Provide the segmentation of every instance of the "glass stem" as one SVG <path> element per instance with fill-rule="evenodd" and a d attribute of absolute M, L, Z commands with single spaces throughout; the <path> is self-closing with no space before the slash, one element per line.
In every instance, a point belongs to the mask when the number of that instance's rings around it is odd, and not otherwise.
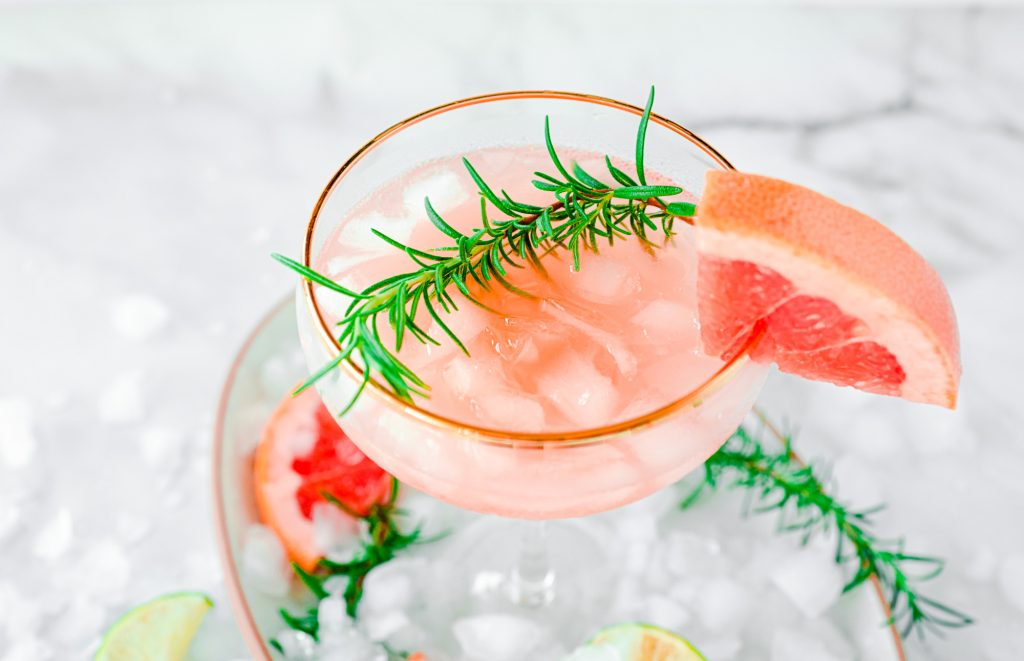
<path fill-rule="evenodd" d="M 520 546 L 516 565 L 513 567 L 509 585 L 512 601 L 518 605 L 529 607 L 541 607 L 550 603 L 555 597 L 555 573 L 548 554 L 548 526 L 546 521 L 519 521 L 520 530 L 519 539 Z"/>

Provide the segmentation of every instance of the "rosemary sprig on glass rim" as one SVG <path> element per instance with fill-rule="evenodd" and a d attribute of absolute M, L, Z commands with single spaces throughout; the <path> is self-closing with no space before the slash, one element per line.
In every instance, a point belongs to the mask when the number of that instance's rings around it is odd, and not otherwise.
<path fill-rule="evenodd" d="M 342 595 L 348 616 L 354 618 L 363 594 L 363 587 L 366 576 L 375 568 L 393 559 L 397 553 L 415 544 L 426 543 L 435 540 L 423 538 L 419 527 L 403 533 L 396 518 L 403 513 L 396 503 L 399 491 L 399 482 L 392 477 L 392 489 L 386 502 L 372 505 L 365 515 L 357 513 L 327 491 L 321 493 L 325 500 L 365 525 L 365 535 L 360 541 L 359 548 L 350 560 L 343 562 L 322 558 L 313 572 L 308 572 L 293 561 L 292 566 L 299 579 L 316 599 L 302 614 L 294 614 L 283 608 L 278 611 L 289 628 L 304 632 L 318 640 L 319 624 L 319 603 L 330 596 L 325 584 L 332 577 L 347 577 L 347 582 Z M 271 644 L 281 651 L 279 644 L 272 639 Z"/>
<path fill-rule="evenodd" d="M 826 487 L 814 466 L 806 464 L 792 451 L 792 435 L 779 433 L 759 412 L 763 425 L 783 442 L 783 448 L 776 452 L 766 450 L 755 433 L 742 426 L 728 440 L 704 465 L 704 478 L 680 504 L 683 509 L 692 505 L 706 492 L 720 487 L 745 489 L 744 514 L 777 513 L 777 531 L 798 533 L 804 545 L 814 536 L 836 534 L 835 562 L 851 571 L 842 592 L 847 592 L 876 576 L 887 599 L 891 614 L 890 621 L 905 639 L 912 631 L 923 637 L 926 632 L 941 633 L 941 628 L 960 628 L 974 623 L 969 615 L 920 593 L 916 583 L 936 577 L 944 569 L 944 562 L 939 558 L 905 552 L 904 538 L 885 539 L 875 535 L 872 516 L 883 508 L 854 509 L 844 504 Z"/>
<path fill-rule="evenodd" d="M 421 306 L 446 337 L 468 355 L 468 350 L 442 317 L 459 309 L 451 290 L 456 289 L 470 302 L 490 310 L 470 292 L 473 282 L 485 291 L 497 285 L 527 298 L 532 295 L 509 282 L 509 269 L 531 267 L 543 273 L 542 256 L 561 248 L 571 253 L 574 269 L 579 271 L 581 250 L 599 251 L 599 244 L 634 237 L 651 249 L 658 245 L 648 235 L 655 231 L 671 237 L 676 219 L 691 223 L 696 207 L 690 202 L 663 199 L 684 192 L 679 186 L 648 185 L 644 165 L 646 132 L 654 99 L 653 86 L 639 124 L 635 148 L 636 179 L 615 166 L 608 156 L 604 157 L 610 183 L 606 183 L 573 162 L 568 169 L 560 159 L 552 142 L 549 118 L 545 118 L 544 139 L 555 173 L 535 172 L 534 187 L 552 194 L 554 201 L 543 207 L 513 200 L 503 188 L 497 194 L 465 157 L 463 163 L 480 192 L 481 226 L 465 235 L 446 222 L 425 198 L 425 211 L 429 221 L 453 243 L 430 250 L 420 250 L 404 244 L 373 228 L 373 234 L 407 255 L 419 268 L 387 277 L 359 291 L 353 291 L 291 258 L 276 253 L 272 256 L 308 280 L 352 299 L 339 325 L 339 354 L 306 380 L 296 392 L 308 387 L 350 358 L 358 358 L 362 365 L 363 378 L 353 397 L 339 415 L 346 414 L 375 375 L 380 377 L 396 396 L 410 403 L 414 395 L 427 397 L 430 387 L 397 357 L 406 336 L 435 345 L 441 344 L 415 321 Z M 379 322 L 382 315 L 395 332 L 393 352 L 380 337 Z M 504 217 L 489 217 L 488 203 Z"/>

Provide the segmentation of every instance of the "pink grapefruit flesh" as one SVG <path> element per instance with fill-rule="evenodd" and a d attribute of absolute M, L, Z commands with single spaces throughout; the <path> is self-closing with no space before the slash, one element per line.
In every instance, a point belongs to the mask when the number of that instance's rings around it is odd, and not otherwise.
<path fill-rule="evenodd" d="M 307 389 L 295 397 L 289 396 L 284 399 L 267 423 L 254 459 L 254 484 L 257 507 L 261 520 L 275 532 L 292 560 L 307 570 L 312 570 L 325 551 L 318 546 L 313 529 L 313 510 L 315 505 L 326 501 L 324 492 L 329 493 L 356 514 L 365 515 L 373 504 L 384 502 L 390 496 L 392 477 L 356 448 L 324 405 L 315 390 Z"/>
<path fill-rule="evenodd" d="M 807 378 L 954 408 L 960 373 L 959 342 L 955 315 L 947 291 L 936 271 L 904 241 L 874 219 L 811 190 L 782 180 L 732 171 L 710 171 L 697 213 L 699 315 L 706 352 L 727 358 L 738 350 L 761 323 L 766 331 L 757 355 L 771 356 L 782 370 Z"/>

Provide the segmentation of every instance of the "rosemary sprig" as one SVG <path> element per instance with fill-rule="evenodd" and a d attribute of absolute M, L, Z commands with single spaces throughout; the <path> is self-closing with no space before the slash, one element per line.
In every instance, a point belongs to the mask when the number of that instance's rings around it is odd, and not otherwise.
<path fill-rule="evenodd" d="M 650 249 L 658 245 L 649 236 L 656 231 L 671 237 L 676 219 L 692 223 L 696 205 L 683 201 L 668 202 L 663 199 L 683 192 L 678 186 L 648 185 L 643 163 L 647 127 L 654 99 L 653 86 L 642 114 L 636 140 L 636 180 L 604 157 L 610 184 L 602 181 L 574 162 L 567 169 L 553 145 L 549 119 L 545 119 L 544 140 L 555 173 L 534 172 L 533 186 L 553 196 L 551 204 L 539 206 L 513 200 L 504 189 L 497 193 L 464 157 L 462 161 L 480 194 L 481 225 L 467 235 L 455 229 L 438 214 L 427 197 L 425 201 L 425 215 L 438 230 L 452 240 L 450 244 L 427 251 L 408 246 L 375 229 L 373 234 L 407 255 L 419 268 L 387 277 L 356 293 L 294 260 L 276 253 L 272 256 L 307 279 L 352 299 L 338 326 L 339 355 L 313 374 L 296 392 L 309 386 L 348 359 L 358 357 L 364 375 L 357 391 L 340 415 L 348 412 L 370 380 L 377 376 L 401 399 L 411 402 L 413 396 L 428 396 L 429 386 L 396 357 L 407 335 L 423 343 L 441 343 L 416 322 L 421 306 L 445 336 L 468 354 L 468 350 L 442 317 L 459 309 L 452 293 L 456 289 L 469 301 L 487 308 L 470 291 L 474 284 L 484 291 L 497 285 L 522 296 L 531 296 L 508 280 L 508 269 L 530 266 L 543 273 L 542 257 L 559 248 L 571 253 L 574 269 L 579 270 L 581 250 L 599 251 L 599 244 L 633 236 Z M 395 332 L 393 351 L 385 345 L 378 328 L 382 315 Z M 492 219 L 487 204 L 501 216 Z"/>
<path fill-rule="evenodd" d="M 803 463 L 793 452 L 790 435 L 779 435 L 785 444 L 779 452 L 767 451 L 754 434 L 742 426 L 705 464 L 704 480 L 691 491 L 680 506 L 686 509 L 706 492 L 721 486 L 744 489 L 748 498 L 745 513 L 777 513 L 777 531 L 798 533 L 805 544 L 814 536 L 836 533 L 835 562 L 850 569 L 850 576 L 842 591 L 847 592 L 874 576 L 878 579 L 887 597 L 891 613 L 890 625 L 894 623 L 904 638 L 914 630 L 921 636 L 930 631 L 938 633 L 941 628 L 957 628 L 969 625 L 974 621 L 967 614 L 924 595 L 917 590 L 916 583 L 933 578 L 942 572 L 944 564 L 940 558 L 906 553 L 904 539 L 883 539 L 874 534 L 872 515 L 882 508 L 854 509 L 842 503 L 820 480 L 814 467 Z"/>
<path fill-rule="evenodd" d="M 401 551 L 416 543 L 424 543 L 432 540 L 423 539 L 419 527 L 407 533 L 401 531 L 395 516 L 401 513 L 396 505 L 399 488 L 399 482 L 393 478 L 390 496 L 386 502 L 373 505 L 365 515 L 358 514 L 328 492 L 321 493 L 326 500 L 366 525 L 366 534 L 353 558 L 346 562 L 338 562 L 323 558 L 314 572 L 307 572 L 297 564 L 291 563 L 297 576 L 313 595 L 315 602 L 301 614 L 294 614 L 283 608 L 278 611 L 288 627 L 302 631 L 317 639 L 319 602 L 330 595 L 324 585 L 331 577 L 344 576 L 348 579 L 343 596 L 349 617 L 355 617 L 362 596 L 365 578 L 373 569 L 391 560 Z M 280 650 L 275 640 L 272 644 Z"/>

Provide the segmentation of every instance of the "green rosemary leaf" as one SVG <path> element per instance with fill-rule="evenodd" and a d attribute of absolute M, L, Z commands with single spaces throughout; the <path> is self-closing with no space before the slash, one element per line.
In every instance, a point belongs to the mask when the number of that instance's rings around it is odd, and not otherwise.
<path fill-rule="evenodd" d="M 637 136 L 635 162 L 639 183 L 646 186 L 646 181 L 644 163 L 644 153 L 647 129 L 653 105 L 655 93 L 655 87 L 652 85 L 646 105 L 641 118 Z"/>
<path fill-rule="evenodd" d="M 301 581 L 314 595 L 318 599 L 322 599 L 328 596 L 328 591 L 324 589 L 322 580 L 314 576 L 307 572 L 300 566 L 296 562 L 291 563 L 293 569 Z"/>
<path fill-rule="evenodd" d="M 503 188 L 501 193 L 507 205 L 515 211 L 520 213 L 529 214 L 535 214 L 541 212 L 544 208 L 521 202 L 515 202 Z"/>
<path fill-rule="evenodd" d="M 429 297 L 423 297 L 424 304 L 428 312 L 442 331 L 467 355 L 469 355 L 469 351 L 453 331 L 444 322 L 434 309 L 430 302 Z"/>
<path fill-rule="evenodd" d="M 479 190 L 497 209 L 510 216 L 517 216 L 518 214 L 513 210 L 501 199 L 496 195 L 491 188 L 487 185 L 474 168 L 468 159 L 464 157 L 462 160 L 465 167 Z"/>
<path fill-rule="evenodd" d="M 314 384 L 322 378 L 328 373 L 336 368 L 345 360 L 349 357 L 357 345 L 353 343 L 350 344 L 333 359 L 325 364 L 299 385 L 292 393 L 293 396 L 302 392 Z"/>
<path fill-rule="evenodd" d="M 327 288 L 355 299 L 362 299 L 367 297 L 352 291 L 347 288 L 309 268 L 297 261 L 278 253 L 272 253 L 271 257 L 284 265 L 300 274 L 304 278 Z"/>
<path fill-rule="evenodd" d="M 400 352 L 406 327 L 406 310 L 405 306 L 407 289 L 401 286 L 398 290 L 396 303 L 393 307 L 395 319 L 392 325 L 395 331 L 395 350 Z"/>
<path fill-rule="evenodd" d="M 318 626 L 315 616 L 311 619 L 309 613 L 305 616 L 295 616 L 286 609 L 282 608 L 279 611 L 280 616 L 290 628 L 304 632 L 316 638 Z"/>
<path fill-rule="evenodd" d="M 615 181 L 624 186 L 635 186 L 639 184 L 628 175 L 613 165 L 609 157 L 605 155 L 605 162 L 610 174 L 615 180 Z"/>
<path fill-rule="evenodd" d="M 362 393 L 370 379 L 370 371 L 369 366 L 366 366 L 363 371 L 363 376 L 359 386 L 349 401 L 338 414 L 338 417 L 342 417 L 349 412 L 356 403 L 359 397 Z"/>
<path fill-rule="evenodd" d="M 459 239 L 463 235 L 447 223 L 434 209 L 429 198 L 424 198 L 424 204 L 428 219 L 442 232 L 452 238 Z"/>
<path fill-rule="evenodd" d="M 375 228 L 371 228 L 372 233 L 389 244 L 410 255 L 427 259 L 433 261 L 443 261 L 445 258 L 436 254 L 416 249 L 406 245 L 394 239 Z"/>
<path fill-rule="evenodd" d="M 572 163 L 573 172 L 578 180 L 591 187 L 597 189 L 606 189 L 610 187 L 594 177 L 585 170 L 574 160 Z"/>
<path fill-rule="evenodd" d="M 666 205 L 666 211 L 671 214 L 682 217 L 693 217 L 696 212 L 696 205 L 688 202 L 673 202 Z"/>
<path fill-rule="evenodd" d="M 550 125 L 549 117 L 546 116 L 544 126 L 545 144 L 552 163 L 567 182 L 573 183 L 574 179 L 562 164 L 557 154 L 551 138 Z"/>
<path fill-rule="evenodd" d="M 559 185 L 537 180 L 533 180 L 532 183 L 534 187 L 540 190 L 545 191 L 551 192 L 560 190 L 563 187 Z"/>
<path fill-rule="evenodd" d="M 620 199 L 641 200 L 645 200 L 651 198 L 675 195 L 682 192 L 682 188 L 674 186 L 648 186 L 632 186 L 616 188 L 612 192 L 613 196 Z"/>

